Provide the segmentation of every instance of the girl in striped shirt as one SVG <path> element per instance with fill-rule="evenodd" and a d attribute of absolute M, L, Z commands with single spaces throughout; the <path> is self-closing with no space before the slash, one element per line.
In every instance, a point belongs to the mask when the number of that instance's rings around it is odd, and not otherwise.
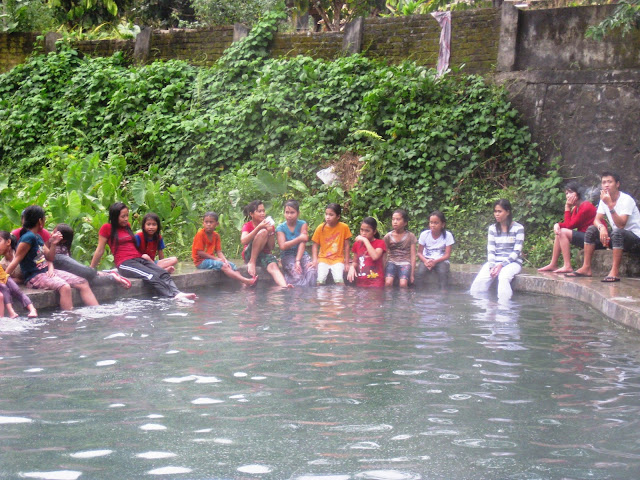
<path fill-rule="evenodd" d="M 496 222 L 489 227 L 488 238 L 488 262 L 484 264 L 472 284 L 470 294 L 475 295 L 486 292 L 494 281 L 498 279 L 498 301 L 507 301 L 512 297 L 511 281 L 522 269 L 522 251 L 525 235 L 523 226 L 512 219 L 512 208 L 510 202 L 504 198 L 495 202 L 493 211 Z"/>

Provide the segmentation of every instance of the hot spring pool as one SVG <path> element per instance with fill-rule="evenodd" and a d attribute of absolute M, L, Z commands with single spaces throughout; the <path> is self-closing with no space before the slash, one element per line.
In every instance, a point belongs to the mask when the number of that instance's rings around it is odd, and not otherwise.
<path fill-rule="evenodd" d="M 139 478 L 348 480 L 353 479 L 605 479 L 638 478 L 640 471 L 640 335 L 614 325 L 592 309 L 569 299 L 519 294 L 511 308 L 454 291 L 443 298 L 415 291 L 368 291 L 337 287 L 284 291 L 274 289 L 238 290 L 223 287 L 202 292 L 194 305 L 180 306 L 166 300 L 129 299 L 110 305 L 40 318 L 37 323 L 5 320 L 0 324 L 0 479 L 135 479 Z"/>

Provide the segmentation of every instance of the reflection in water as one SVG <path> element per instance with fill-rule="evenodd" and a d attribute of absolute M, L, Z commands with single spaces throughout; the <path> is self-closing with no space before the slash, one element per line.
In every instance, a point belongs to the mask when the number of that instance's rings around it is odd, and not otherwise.
<path fill-rule="evenodd" d="M 640 470 L 640 352 L 637 335 L 618 329 L 591 310 L 568 300 L 519 295 L 517 303 L 501 304 L 455 291 L 444 295 L 402 290 L 355 290 L 348 287 L 329 286 L 312 289 L 250 289 L 201 292 L 201 301 L 186 306 L 160 300 L 129 300 L 28 322 L 24 320 L 0 325 L 2 392 L 0 400 L 0 478 L 125 478 L 324 479 L 631 478 Z"/>

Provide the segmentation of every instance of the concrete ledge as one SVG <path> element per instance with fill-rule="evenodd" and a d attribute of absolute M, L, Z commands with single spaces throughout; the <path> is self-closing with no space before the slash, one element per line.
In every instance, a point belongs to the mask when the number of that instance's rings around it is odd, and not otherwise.
<path fill-rule="evenodd" d="M 574 299 L 586 303 L 619 324 L 635 329 L 640 331 L 640 278 L 623 278 L 621 282 L 606 284 L 601 282 L 601 276 L 586 278 L 568 278 L 563 275 L 548 273 L 539 273 L 533 269 L 525 269 L 513 280 L 513 287 L 515 291 L 547 294 Z M 172 276 L 177 286 L 183 291 L 222 283 L 226 280 L 221 272 L 196 270 L 192 265 L 182 265 Z M 154 291 L 140 280 L 132 280 L 132 288 L 127 290 L 115 285 L 95 288 L 94 292 L 101 303 L 120 298 L 142 296 L 154 296 Z M 451 264 L 450 285 L 462 289 L 469 288 L 481 265 Z M 24 289 L 38 309 L 51 308 L 58 308 L 57 293 L 50 291 Z M 259 271 L 262 283 L 266 280 L 271 281 L 268 273 Z M 74 305 L 78 306 L 82 304 L 78 294 L 74 290 Z M 246 275 L 246 267 L 242 266 L 239 270 Z"/>

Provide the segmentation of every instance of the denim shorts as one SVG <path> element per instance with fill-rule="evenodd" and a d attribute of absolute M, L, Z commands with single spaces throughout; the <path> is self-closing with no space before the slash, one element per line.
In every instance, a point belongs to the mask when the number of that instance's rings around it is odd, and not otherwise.
<path fill-rule="evenodd" d="M 202 261 L 197 267 L 199 269 L 215 270 L 217 271 L 221 270 L 224 264 L 222 261 L 218 260 L 210 259 L 209 258 Z M 231 262 L 228 262 L 234 272 L 238 269 L 235 264 Z"/>
<path fill-rule="evenodd" d="M 399 265 L 392 262 L 387 262 L 385 276 L 386 277 L 396 278 L 397 277 L 402 280 L 408 280 L 410 276 L 411 272 L 411 264 Z"/>

